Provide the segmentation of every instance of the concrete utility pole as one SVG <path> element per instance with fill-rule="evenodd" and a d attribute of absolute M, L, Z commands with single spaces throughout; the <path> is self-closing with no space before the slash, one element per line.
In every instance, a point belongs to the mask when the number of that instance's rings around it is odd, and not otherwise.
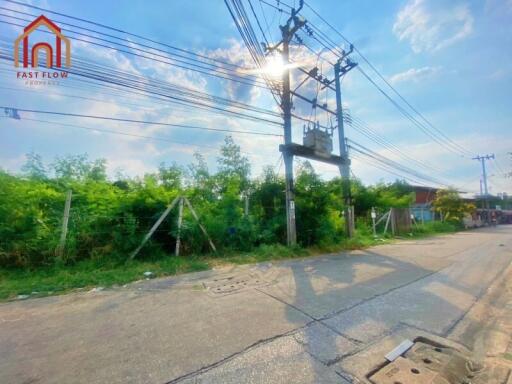
<path fill-rule="evenodd" d="M 340 153 L 340 157 L 344 160 L 339 167 L 342 178 L 342 190 L 344 202 L 344 212 L 346 233 L 348 237 L 353 237 L 354 233 L 354 222 L 351 207 L 350 176 L 350 161 L 348 157 L 348 153 L 345 136 L 341 92 L 341 77 L 356 66 L 356 64 L 345 58 L 352 52 L 353 48 L 351 45 L 349 53 L 343 52 L 343 56 L 334 64 L 334 75 L 337 111 L 338 130 L 338 134 Z"/>
<path fill-rule="evenodd" d="M 297 31 L 303 27 L 309 35 L 313 36 L 313 31 L 307 25 L 307 21 L 298 15 L 304 5 L 304 1 L 300 0 L 298 9 L 292 8 L 290 16 L 284 25 L 280 26 L 282 40 L 273 46 L 263 43 L 266 53 L 280 52 L 283 66 L 281 96 L 281 108 L 283 112 L 284 126 L 284 144 L 280 145 L 278 149 L 282 152 L 285 167 L 286 195 L 287 241 L 288 246 L 294 246 L 297 241 L 295 211 L 293 169 L 293 160 L 295 155 L 338 166 L 345 180 L 349 180 L 350 168 L 341 165 L 348 160 L 343 127 L 343 114 L 340 106 L 337 112 L 330 110 L 326 104 L 319 104 L 316 98 L 310 99 L 298 93 L 298 89 L 309 79 L 319 82 L 323 89 L 327 87 L 332 90 L 336 91 L 332 84 L 334 80 L 330 81 L 319 73 L 319 68 L 315 67 L 308 71 L 300 67 L 296 69 L 308 76 L 293 89 L 291 89 L 290 62 L 290 44 L 295 37 L 301 45 L 301 37 L 295 36 Z M 312 105 L 312 107 L 321 109 L 339 118 L 340 134 L 340 156 L 332 154 L 332 126 L 331 132 L 321 131 L 318 122 L 314 129 L 314 133 L 303 137 L 303 146 L 292 141 L 292 97 L 295 97 Z M 353 51 L 352 46 L 349 53 L 344 53 L 339 62 L 337 76 L 339 106 L 341 103 L 341 91 L 339 87 L 341 77 L 356 65 L 345 58 Z M 344 199 L 346 206 L 345 216 L 348 222 L 347 233 L 350 237 L 353 233 L 352 219 L 353 214 L 350 208 L 350 189 L 348 185 L 344 189 Z M 326 145 L 326 135 L 330 146 Z M 238 19 L 234 18 L 236 24 Z"/>
<path fill-rule="evenodd" d="M 285 145 L 291 145 L 292 141 L 292 133 L 291 129 L 292 125 L 291 107 L 292 109 L 290 82 L 290 70 L 288 66 L 289 62 L 289 43 L 292 37 L 289 22 L 286 25 L 281 27 L 283 43 L 282 56 L 283 63 L 285 67 L 282 77 L 283 84 L 282 101 L 281 101 L 284 119 L 284 137 Z M 287 244 L 291 246 L 296 244 L 295 202 L 294 200 L 293 173 L 293 154 L 289 152 L 284 152 L 283 157 L 285 169 L 286 195 L 287 238 Z"/>
<path fill-rule="evenodd" d="M 495 159 L 495 154 L 490 154 L 492 155 L 484 155 L 482 156 L 478 155 L 477 157 L 473 158 L 473 160 L 477 160 L 481 162 L 482 170 L 482 177 L 484 189 L 484 193 L 483 197 L 485 202 L 485 209 L 487 210 L 486 219 L 487 224 L 489 221 L 489 202 L 488 197 L 489 197 L 487 180 L 487 176 L 485 162 L 486 160 Z"/>
<path fill-rule="evenodd" d="M 284 125 L 284 136 L 285 146 L 292 146 L 292 109 L 289 60 L 289 45 L 295 34 L 305 23 L 296 16 L 304 6 L 302 0 L 298 9 L 293 9 L 290 17 L 284 25 L 280 27 L 282 35 L 282 60 L 284 68 L 282 76 L 282 92 L 281 107 L 283 111 Z M 293 170 L 293 153 L 289 151 L 284 151 L 283 157 L 285 168 L 286 194 L 287 237 L 287 244 L 291 246 L 295 245 L 297 240 L 296 232 L 295 211 L 294 191 Z"/>

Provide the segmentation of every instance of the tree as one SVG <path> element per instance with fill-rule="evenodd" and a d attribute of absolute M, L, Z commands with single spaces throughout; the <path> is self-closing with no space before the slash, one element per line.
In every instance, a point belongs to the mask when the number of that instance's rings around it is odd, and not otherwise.
<path fill-rule="evenodd" d="M 273 166 L 266 166 L 263 170 L 261 177 L 253 184 L 253 191 L 250 198 L 251 204 L 251 213 L 258 224 L 258 241 L 262 243 L 267 243 L 284 242 L 286 238 L 286 229 L 285 225 L 286 221 L 285 210 L 285 180 L 277 174 Z"/>
<path fill-rule="evenodd" d="M 106 166 L 107 162 L 106 159 L 97 159 L 89 163 L 89 168 L 87 173 L 86 176 L 87 179 L 95 181 L 107 181 Z"/>
<path fill-rule="evenodd" d="M 298 239 L 303 245 L 309 245 L 321 243 L 332 243 L 336 241 L 341 233 L 340 218 L 340 211 L 336 204 L 339 200 L 326 186 L 326 184 L 314 170 L 309 161 L 303 161 L 299 163 L 295 186 L 296 219 Z"/>
<path fill-rule="evenodd" d="M 172 189 L 176 189 L 180 190 L 182 188 L 183 180 L 184 169 L 175 162 L 173 162 L 170 166 L 166 166 L 164 162 L 162 162 L 159 167 L 159 178 L 163 185 L 168 188 Z"/>
<path fill-rule="evenodd" d="M 199 187 L 200 186 L 204 186 L 210 177 L 210 173 L 206 162 L 203 155 L 196 151 L 193 156 L 194 156 L 195 162 L 189 165 L 189 171 L 194 184 Z"/>
<path fill-rule="evenodd" d="M 390 208 L 408 207 L 414 200 L 414 195 L 411 186 L 406 182 L 402 180 L 397 180 L 390 184 L 385 184 L 381 183 L 371 188 L 376 192 L 377 198 L 376 205 L 381 207 Z"/>
<path fill-rule="evenodd" d="M 34 152 L 31 152 L 26 154 L 27 159 L 25 163 L 21 169 L 23 174 L 30 179 L 37 180 L 42 180 L 47 179 L 47 172 L 46 168 L 43 163 L 41 155 Z"/>
<path fill-rule="evenodd" d="M 52 166 L 54 170 L 56 177 L 60 179 L 78 181 L 90 180 L 97 181 L 104 181 L 107 179 L 106 170 L 106 159 L 97 159 L 89 162 L 87 154 L 79 154 L 77 155 L 67 155 L 63 157 L 57 157 Z"/>
<path fill-rule="evenodd" d="M 235 177 L 239 178 L 242 191 L 246 191 L 249 185 L 249 178 L 251 169 L 249 159 L 241 154 L 240 146 L 236 144 L 231 136 L 226 136 L 224 145 L 221 148 L 221 154 L 218 159 L 219 171 L 220 175 L 228 178 Z"/>
<path fill-rule="evenodd" d="M 435 200 L 433 202 L 434 210 L 439 213 L 443 215 L 445 220 L 457 222 L 461 222 L 466 214 L 474 212 L 476 208 L 473 204 L 464 202 L 460 197 L 457 191 L 453 189 L 448 189 L 446 190 L 440 190 L 437 192 Z"/>

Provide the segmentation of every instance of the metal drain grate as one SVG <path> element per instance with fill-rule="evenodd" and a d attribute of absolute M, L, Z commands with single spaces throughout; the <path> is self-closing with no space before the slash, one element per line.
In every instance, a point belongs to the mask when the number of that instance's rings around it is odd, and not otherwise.
<path fill-rule="evenodd" d="M 423 338 L 419 338 L 410 349 L 395 360 L 384 366 L 369 377 L 370 381 L 375 384 L 492 384 L 500 384 L 505 383 L 510 372 L 508 368 L 497 366 L 485 366 L 476 362 L 467 354 L 452 348 L 435 343 Z"/>
<path fill-rule="evenodd" d="M 217 295 L 223 295 L 237 292 L 245 289 L 252 288 L 268 284 L 267 282 L 257 276 L 250 275 L 245 275 L 231 276 L 214 279 L 203 284 L 205 288 L 210 294 Z"/>

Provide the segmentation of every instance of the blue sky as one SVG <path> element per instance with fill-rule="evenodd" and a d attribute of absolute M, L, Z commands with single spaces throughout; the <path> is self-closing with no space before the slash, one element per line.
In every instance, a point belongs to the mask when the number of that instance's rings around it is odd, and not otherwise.
<path fill-rule="evenodd" d="M 504 177 L 500 170 L 512 168 L 507 152 L 512 152 L 511 126 L 512 108 L 512 0 L 468 1 L 464 0 L 344 1 L 310 0 L 309 4 L 355 44 L 397 90 L 435 126 L 456 143 L 475 154 L 495 153 L 499 162 L 489 161 L 490 193 L 512 192 L 512 179 Z M 216 147 L 221 145 L 224 134 L 219 132 L 203 132 L 163 127 L 21 113 L 22 120 L 0 119 L 0 167 L 13 172 L 18 172 L 28 151 L 36 151 L 49 162 L 56 156 L 87 152 L 91 158 L 103 157 L 108 160 L 110 175 L 119 170 L 133 176 L 154 171 L 160 162 L 189 164 L 195 151 L 203 153 L 211 167 L 215 167 Z M 249 67 L 254 65 L 222 0 L 125 1 L 122 5 L 114 1 L 74 1 L 46 0 L 30 3 L 47 9 L 114 27 L 213 57 Z M 11 62 L 2 62 L 0 69 L 0 105 L 6 106 L 227 128 L 275 132 L 275 128 L 267 125 L 159 103 L 143 97 L 88 87 L 72 78 L 58 86 L 30 88 L 17 78 Z M 344 104 L 349 111 L 412 158 L 425 163 L 436 171 L 418 170 L 472 193 L 479 190 L 480 165 L 469 156 L 453 153 L 432 140 L 402 115 L 357 71 L 351 71 L 343 81 Z M 73 58 L 82 58 L 159 81 L 179 84 L 277 111 L 275 102 L 267 91 L 252 87 L 234 88 L 233 84 L 215 80 L 208 76 L 76 41 L 71 37 Z M 254 177 L 259 174 L 263 165 L 279 166 L 278 138 L 232 134 L 252 162 Z M 27 120 L 31 118 L 152 136 L 164 136 L 177 141 L 202 145 L 198 147 L 103 133 Z M 359 159 L 353 159 L 353 173 L 366 183 L 395 180 L 396 176 L 383 171 Z M 414 163 L 382 148 L 348 126 L 346 136 L 400 163 L 415 167 Z M 21 31 L 20 27 L 0 23 L 2 53 L 9 55 L 12 43 Z M 266 14 L 267 34 L 277 41 L 280 13 L 269 7 L 260 8 L 258 0 L 251 0 Z M 306 8 L 303 15 L 338 44 L 343 41 Z M 315 169 L 326 178 L 337 176 L 337 170 L 331 166 L 315 162 Z M 0 6 L 17 11 L 42 14 L 42 12 L 0 0 Z M 302 123 L 294 121 L 294 140 L 301 141 Z M 358 56 L 354 55 L 363 70 L 377 80 L 375 74 Z M 307 116 L 313 112 L 297 101 L 295 110 Z M 305 61 L 311 60 L 300 46 L 293 53 Z M 318 99 L 324 98 L 333 109 L 333 95 L 321 94 Z M 328 125 L 327 115 L 317 112 L 317 120 Z M 56 21 L 70 21 L 64 17 L 46 14 Z M 329 76 L 329 67 L 325 62 L 321 67 Z M 308 84 L 303 92 L 315 92 Z M 5 10 L 1 14 L 21 16 Z M 0 20 L 13 20 L 1 15 Z"/>

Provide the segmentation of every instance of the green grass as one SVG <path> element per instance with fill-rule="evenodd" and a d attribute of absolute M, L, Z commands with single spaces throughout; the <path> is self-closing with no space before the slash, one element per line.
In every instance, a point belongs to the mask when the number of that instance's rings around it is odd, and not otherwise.
<path fill-rule="evenodd" d="M 109 287 L 117 285 L 121 285 L 144 278 L 144 271 L 151 271 L 158 277 L 169 276 L 191 272 L 206 270 L 218 265 L 229 264 L 245 264 L 276 260 L 300 258 L 319 254 L 366 248 L 375 245 L 386 243 L 394 240 L 390 237 L 375 239 L 367 228 L 360 228 L 354 238 L 345 240 L 337 244 L 324 244 L 310 248 L 288 247 L 281 245 L 263 245 L 250 252 L 225 251 L 222 255 L 210 256 L 186 256 L 178 257 L 162 254 L 157 251 L 151 260 L 134 260 L 127 263 L 121 260 L 85 260 L 69 266 L 54 266 L 29 270 L 0 268 L 0 300 L 8 300 L 20 295 L 30 295 L 32 298 L 65 293 L 77 289 L 90 289 L 94 287 Z M 417 238 L 425 237 L 441 233 L 450 233 L 460 229 L 453 224 L 436 222 L 426 224 L 416 228 L 406 237 Z"/>
<path fill-rule="evenodd" d="M 173 257 L 169 256 L 158 260 L 150 261 L 133 261 L 128 263 L 114 262 L 106 262 L 102 263 L 89 260 L 80 262 L 70 266 L 55 266 L 30 270 L 10 269 L 0 268 L 0 300 L 12 298 L 18 295 L 44 296 L 64 293 L 77 288 L 89 289 L 96 286 L 109 287 L 115 285 L 120 285 L 144 278 L 143 273 L 148 270 L 159 276 L 164 276 L 204 270 L 210 267 L 208 263 L 198 258 Z"/>

